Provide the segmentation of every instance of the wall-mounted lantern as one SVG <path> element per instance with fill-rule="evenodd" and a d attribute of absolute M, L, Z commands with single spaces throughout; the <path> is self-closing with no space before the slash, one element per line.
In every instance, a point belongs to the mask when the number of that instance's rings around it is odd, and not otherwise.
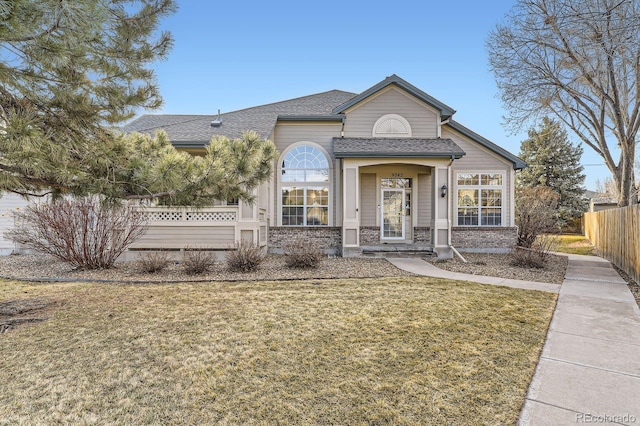
<path fill-rule="evenodd" d="M 447 187 L 444 183 L 440 189 L 440 195 L 442 198 L 446 197 L 447 193 Z"/>

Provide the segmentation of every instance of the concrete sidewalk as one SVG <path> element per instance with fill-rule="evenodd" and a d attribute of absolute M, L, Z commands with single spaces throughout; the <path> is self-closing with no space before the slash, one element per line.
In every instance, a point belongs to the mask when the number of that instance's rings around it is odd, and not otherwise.
<path fill-rule="evenodd" d="M 569 264 L 545 344 L 520 417 L 519 425 L 573 425 L 583 423 L 612 424 L 640 424 L 640 311 L 627 285 L 606 260 L 591 256 L 569 255 Z"/>
<path fill-rule="evenodd" d="M 607 424 L 640 425 L 640 310 L 626 284 L 606 260 L 593 256 L 568 255 L 569 261 L 567 272 L 562 286 L 551 284 L 454 273 L 442 270 L 420 259 L 386 259 L 396 266 L 419 275 L 546 291 L 559 293 L 558 301 L 542 352 L 519 419 L 519 425 L 544 425 Z"/>

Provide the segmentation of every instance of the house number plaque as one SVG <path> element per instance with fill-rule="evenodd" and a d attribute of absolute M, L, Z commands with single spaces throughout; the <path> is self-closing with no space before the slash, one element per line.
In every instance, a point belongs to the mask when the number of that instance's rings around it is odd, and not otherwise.
<path fill-rule="evenodd" d="M 403 177 L 403 173 L 392 173 L 391 176 L 393 178 L 401 178 Z"/>

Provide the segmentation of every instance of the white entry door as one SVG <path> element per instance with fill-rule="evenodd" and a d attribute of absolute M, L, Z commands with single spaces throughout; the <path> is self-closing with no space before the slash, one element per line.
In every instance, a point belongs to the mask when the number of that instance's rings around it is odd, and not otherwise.
<path fill-rule="evenodd" d="M 390 189 L 384 188 L 382 191 L 382 200 L 381 237 L 384 240 L 405 240 L 405 208 L 404 204 L 405 196 L 405 190 L 396 188 Z"/>

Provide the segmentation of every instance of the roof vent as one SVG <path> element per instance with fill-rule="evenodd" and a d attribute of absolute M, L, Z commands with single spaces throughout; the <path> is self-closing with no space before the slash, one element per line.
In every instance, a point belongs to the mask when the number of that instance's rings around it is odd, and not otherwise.
<path fill-rule="evenodd" d="M 220 114 L 220 108 L 218 111 L 218 115 L 216 119 L 211 122 L 211 127 L 220 127 L 222 124 L 222 120 Z"/>

